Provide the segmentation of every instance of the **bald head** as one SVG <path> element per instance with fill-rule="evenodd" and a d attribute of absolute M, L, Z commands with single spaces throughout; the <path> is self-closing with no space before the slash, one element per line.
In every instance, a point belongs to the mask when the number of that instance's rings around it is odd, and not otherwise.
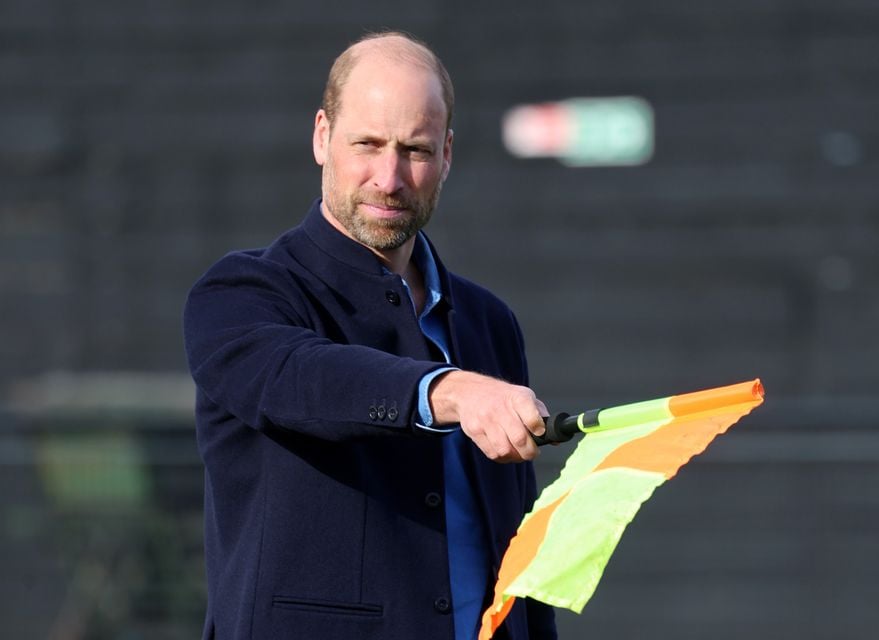
<path fill-rule="evenodd" d="M 410 65 L 427 69 L 435 75 L 442 88 L 442 96 L 446 111 L 446 128 L 450 128 L 454 104 L 454 92 L 451 80 L 447 71 L 440 60 L 425 44 L 409 35 L 399 32 L 385 32 L 368 35 L 347 48 L 335 61 L 330 72 L 324 93 L 322 106 L 331 127 L 342 107 L 342 97 L 343 89 L 354 67 L 363 60 L 384 60 L 390 63 Z"/>

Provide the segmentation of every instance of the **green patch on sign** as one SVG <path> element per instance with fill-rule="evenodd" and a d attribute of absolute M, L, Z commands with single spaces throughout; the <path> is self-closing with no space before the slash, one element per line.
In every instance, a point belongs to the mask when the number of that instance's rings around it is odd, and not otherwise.
<path fill-rule="evenodd" d="M 141 450 L 132 437 L 126 434 L 63 434 L 47 436 L 39 445 L 37 453 L 40 473 L 46 492 L 59 506 L 68 508 L 113 506 L 140 506 L 148 496 L 149 482 Z"/>
<path fill-rule="evenodd" d="M 616 97 L 612 98 L 573 98 L 560 103 L 569 113 L 572 134 L 559 156 L 560 161 L 570 166 L 625 165 L 637 165 L 646 163 L 652 156 L 654 149 L 654 124 L 653 111 L 649 103 L 638 97 Z"/>

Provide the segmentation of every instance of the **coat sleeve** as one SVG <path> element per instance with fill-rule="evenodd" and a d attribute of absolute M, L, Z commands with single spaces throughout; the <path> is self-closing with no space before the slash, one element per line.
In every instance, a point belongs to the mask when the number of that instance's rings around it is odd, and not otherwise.
<path fill-rule="evenodd" d="M 184 311 L 184 339 L 189 367 L 198 388 L 209 400 L 254 429 L 279 427 L 330 440 L 412 431 L 417 409 L 417 385 L 423 376 L 441 365 L 437 363 L 396 356 L 370 347 L 335 343 L 317 334 L 305 320 L 308 304 L 305 294 L 281 267 L 247 254 L 231 254 L 215 265 L 191 290 Z"/>

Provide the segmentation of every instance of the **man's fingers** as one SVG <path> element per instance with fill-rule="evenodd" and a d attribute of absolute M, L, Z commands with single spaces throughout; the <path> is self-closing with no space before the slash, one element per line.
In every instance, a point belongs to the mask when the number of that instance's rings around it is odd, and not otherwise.
<path fill-rule="evenodd" d="M 512 429 L 503 422 L 483 419 L 476 424 L 475 428 L 468 428 L 468 424 L 462 423 L 462 428 L 471 439 L 490 460 L 503 463 L 510 462 L 519 462 L 532 459 L 539 453 L 529 431 L 519 422 L 518 428 Z"/>
<path fill-rule="evenodd" d="M 489 459 L 498 462 L 519 462 L 526 459 L 523 454 L 528 455 L 525 448 L 524 438 L 518 437 L 510 431 L 507 421 L 502 418 L 500 420 L 496 419 L 483 420 L 480 424 L 487 447 L 479 446 Z M 528 433 L 521 425 L 518 431 Z M 531 440 L 530 435 L 527 439 Z"/>
<path fill-rule="evenodd" d="M 535 397 L 529 389 L 522 388 L 529 393 L 524 397 L 520 399 L 514 408 L 522 423 L 530 433 L 536 436 L 542 436 L 545 432 L 545 421 L 544 416 L 549 414 L 544 403 Z"/>
<path fill-rule="evenodd" d="M 533 398 L 520 398 L 514 405 L 507 418 L 502 425 L 508 441 L 515 451 L 508 452 L 516 461 L 533 459 L 540 454 L 532 435 L 535 431 L 545 427 L 534 402 Z"/>

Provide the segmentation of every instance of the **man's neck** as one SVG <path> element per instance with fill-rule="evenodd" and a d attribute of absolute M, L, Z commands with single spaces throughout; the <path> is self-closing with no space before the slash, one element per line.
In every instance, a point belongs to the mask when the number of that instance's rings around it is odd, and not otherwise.
<path fill-rule="evenodd" d="M 424 308 L 427 297 L 425 280 L 421 271 L 414 260 L 410 260 L 405 271 L 402 275 L 408 286 L 416 312 L 416 316 L 420 316 Z"/>
<path fill-rule="evenodd" d="M 414 266 L 412 259 L 412 255 L 416 238 L 413 236 L 398 248 L 389 250 L 379 250 L 370 248 L 377 256 L 385 267 L 390 271 L 400 276 L 409 281 L 407 275 Z"/>

